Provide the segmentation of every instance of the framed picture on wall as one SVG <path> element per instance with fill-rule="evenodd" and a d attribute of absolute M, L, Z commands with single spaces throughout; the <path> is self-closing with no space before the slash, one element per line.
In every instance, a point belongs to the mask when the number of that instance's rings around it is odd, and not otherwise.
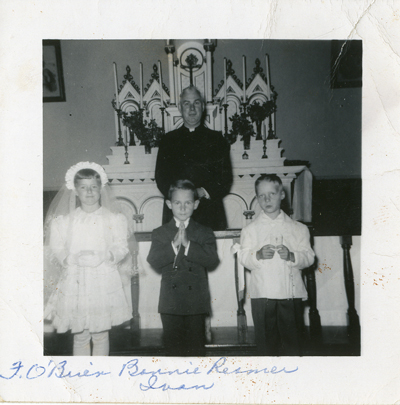
<path fill-rule="evenodd" d="M 66 100 L 65 93 L 63 72 L 60 41 L 58 40 L 43 40 L 43 51 L 42 55 L 43 61 L 43 71 L 42 75 L 43 91 L 43 102 L 58 102 Z"/>

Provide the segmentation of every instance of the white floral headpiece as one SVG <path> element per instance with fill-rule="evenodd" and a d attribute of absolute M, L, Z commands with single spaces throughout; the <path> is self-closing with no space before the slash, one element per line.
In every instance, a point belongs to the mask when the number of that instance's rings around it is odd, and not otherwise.
<path fill-rule="evenodd" d="M 66 186 L 69 190 L 75 190 L 74 179 L 77 172 L 83 169 L 91 169 L 95 171 L 100 175 L 102 188 L 103 186 L 108 183 L 108 179 L 103 167 L 93 162 L 79 162 L 68 170 L 65 176 Z"/>

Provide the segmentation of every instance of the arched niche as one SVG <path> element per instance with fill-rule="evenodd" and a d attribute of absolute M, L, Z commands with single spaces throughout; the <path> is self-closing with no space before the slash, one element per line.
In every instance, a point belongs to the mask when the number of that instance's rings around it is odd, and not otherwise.
<path fill-rule="evenodd" d="M 251 202 L 250 204 L 250 208 L 249 209 L 255 212 L 255 216 L 254 214 L 253 219 L 257 217 L 261 211 L 261 207 L 260 207 L 256 197 L 254 197 Z"/>
<path fill-rule="evenodd" d="M 164 198 L 160 196 L 154 196 L 149 198 L 143 202 L 140 208 L 140 214 L 143 214 L 143 220 L 142 231 L 150 231 L 162 225 L 162 214 L 163 210 Z"/>
<path fill-rule="evenodd" d="M 129 199 L 125 197 L 117 197 L 122 213 L 127 217 L 128 221 L 128 225 L 129 229 L 133 229 L 135 231 L 137 230 L 136 223 L 134 220 L 133 216 L 137 214 L 138 212 L 136 205 Z"/>
<path fill-rule="evenodd" d="M 162 127 L 162 117 L 160 108 L 161 104 L 161 100 L 159 99 L 153 99 L 148 103 L 147 112 L 145 117 L 149 122 L 149 120 L 154 119 L 159 127 Z"/>
<path fill-rule="evenodd" d="M 246 225 L 245 217 L 243 214 L 247 209 L 247 204 L 245 200 L 240 196 L 236 194 L 228 194 L 224 199 L 223 204 L 224 202 L 225 211 L 227 216 L 227 220 L 228 228 L 237 229 L 237 228 L 241 229 L 242 227 Z"/>
<path fill-rule="evenodd" d="M 240 99 L 237 95 L 233 94 L 229 94 L 227 95 L 228 103 L 228 117 L 232 117 L 235 113 L 240 114 L 240 109 L 241 101 Z M 228 121 L 228 130 L 232 130 L 232 122 L 229 118 Z"/>

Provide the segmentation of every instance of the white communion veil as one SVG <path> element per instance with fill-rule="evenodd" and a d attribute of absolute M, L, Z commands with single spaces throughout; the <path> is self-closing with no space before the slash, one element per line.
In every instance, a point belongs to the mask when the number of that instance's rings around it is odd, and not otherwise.
<path fill-rule="evenodd" d="M 130 251 L 118 264 L 118 268 L 123 286 L 125 295 L 130 308 L 132 311 L 131 288 L 131 279 L 133 275 L 137 273 L 137 245 L 134 238 L 133 229 L 126 225 L 130 223 L 124 216 L 122 219 L 123 212 L 117 199 L 114 195 L 110 186 L 106 184 L 108 180 L 103 168 L 95 163 L 86 162 L 82 162 L 68 169 L 66 177 L 66 183 L 57 194 L 51 203 L 45 218 L 44 225 L 44 309 L 52 294 L 57 291 L 57 287 L 60 281 L 65 275 L 65 270 L 64 260 L 67 258 L 71 242 L 72 230 L 72 224 L 78 208 L 80 204 L 75 192 L 73 181 L 75 175 L 79 170 L 88 168 L 94 170 L 100 175 L 102 184 L 101 188 L 100 199 L 101 210 L 99 210 L 103 220 L 104 237 L 108 246 L 112 246 L 113 242 L 113 230 L 117 225 L 114 220 L 117 218 L 124 220 L 118 222 L 124 224 L 124 230 L 126 227 L 126 238 L 129 242 Z M 62 247 L 56 250 L 51 247 L 52 233 L 57 231 L 55 224 L 62 224 L 66 237 Z"/>

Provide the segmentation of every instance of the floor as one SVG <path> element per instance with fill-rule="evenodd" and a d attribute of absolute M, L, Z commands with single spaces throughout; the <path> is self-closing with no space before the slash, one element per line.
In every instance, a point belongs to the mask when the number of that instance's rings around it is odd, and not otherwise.
<path fill-rule="evenodd" d="M 162 342 L 162 329 L 145 329 L 133 334 L 128 327 L 115 327 L 110 332 L 110 356 L 164 356 Z M 311 339 L 307 330 L 304 356 L 360 356 L 360 344 L 349 339 L 346 327 L 324 326 L 320 337 Z M 253 327 L 249 327 L 244 336 L 239 336 L 237 327 L 226 327 L 224 328 L 212 328 L 212 343 L 206 345 L 206 355 L 210 357 L 215 356 L 256 356 Z M 68 333 L 62 334 L 46 333 L 44 339 L 44 354 L 55 356 L 72 356 L 72 335 Z"/>

